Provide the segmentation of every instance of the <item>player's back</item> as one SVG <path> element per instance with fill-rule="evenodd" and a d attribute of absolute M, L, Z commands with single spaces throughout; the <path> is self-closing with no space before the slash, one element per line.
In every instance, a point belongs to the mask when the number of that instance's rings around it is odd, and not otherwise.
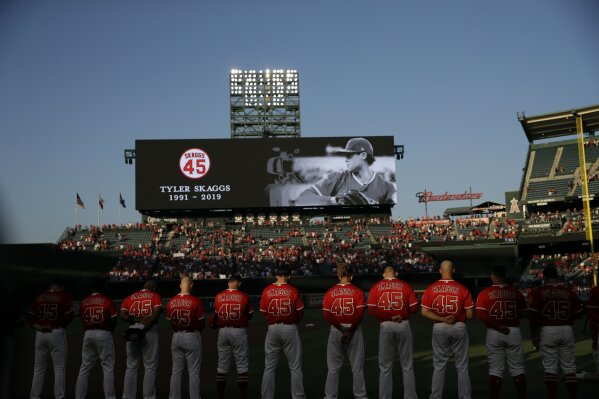
<path fill-rule="evenodd" d="M 526 300 L 522 293 L 517 289 L 509 285 L 497 284 L 483 289 L 479 294 L 476 303 L 476 309 L 486 311 L 491 319 L 503 322 L 501 324 L 510 327 L 514 327 L 518 326 L 522 311 L 527 308 Z"/>
<path fill-rule="evenodd" d="M 220 327 L 248 327 L 248 315 L 252 314 L 254 310 L 249 297 L 245 292 L 235 289 L 227 289 L 215 295 L 215 311 L 218 315 L 218 323 Z"/>
<path fill-rule="evenodd" d="M 84 298 L 80 303 L 79 312 L 83 325 L 84 330 L 99 329 L 108 331 L 112 330 L 111 318 L 116 317 L 117 315 L 114 303 L 109 297 L 99 293 L 94 293 Z"/>
<path fill-rule="evenodd" d="M 368 298 L 368 306 L 376 307 L 387 312 L 390 317 L 395 316 L 400 316 L 404 320 L 408 320 L 411 312 L 417 310 L 418 301 L 412 287 L 406 282 L 396 278 L 385 278 L 376 283 L 371 289 Z"/>
<path fill-rule="evenodd" d="M 357 310 L 366 307 L 363 291 L 353 284 L 343 284 L 339 283 L 329 289 L 325 295 L 323 302 L 323 310 L 330 312 L 333 317 L 341 324 L 353 324 L 357 321 L 356 318 Z"/>
<path fill-rule="evenodd" d="M 424 308 L 431 309 L 440 316 L 447 316 L 451 315 L 455 316 L 458 322 L 463 322 L 466 318 L 465 310 L 470 309 L 474 307 L 471 295 L 468 289 L 462 284 L 454 280 L 442 279 L 433 283 L 426 289 L 422 299 L 421 306 Z"/>
<path fill-rule="evenodd" d="M 72 320 L 73 312 L 72 301 L 70 295 L 62 291 L 48 290 L 37 296 L 31 306 L 29 313 L 32 317 L 54 329 L 63 327 Z"/>
<path fill-rule="evenodd" d="M 540 326 L 549 326 L 572 325 L 578 313 L 582 311 L 582 305 L 576 294 L 569 286 L 562 284 L 547 284 L 531 291 L 531 300 L 529 308 L 539 319 Z"/>
<path fill-rule="evenodd" d="M 299 321 L 298 311 L 303 309 L 304 306 L 298 291 L 295 287 L 289 284 L 272 283 L 264 289 L 262 295 L 260 303 L 260 311 L 264 313 L 267 319 L 268 324 L 274 324 L 278 323 L 289 324 L 297 324 Z"/>
<path fill-rule="evenodd" d="M 151 315 L 155 307 L 159 307 L 162 306 L 162 299 L 159 293 L 146 289 L 141 290 L 136 292 L 125 298 L 121 305 L 121 309 L 128 311 L 130 315 L 141 318 Z"/>
<path fill-rule="evenodd" d="M 175 332 L 176 331 L 196 331 L 199 327 L 199 321 L 204 318 L 203 304 L 199 298 L 190 294 L 179 294 L 171 298 L 167 304 L 166 315 L 167 320 L 169 320 Z"/>

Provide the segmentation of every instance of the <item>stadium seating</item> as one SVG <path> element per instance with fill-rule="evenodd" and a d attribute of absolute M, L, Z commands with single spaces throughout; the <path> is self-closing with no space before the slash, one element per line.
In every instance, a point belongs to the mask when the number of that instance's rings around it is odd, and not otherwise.
<path fill-rule="evenodd" d="M 563 253 L 565 254 L 533 255 L 520 279 L 520 284 L 521 288 L 527 291 L 532 287 L 541 283 L 542 277 L 542 273 L 545 267 L 554 266 L 558 271 L 560 279 L 570 284 L 577 292 L 581 299 L 585 299 L 592 286 L 592 264 L 590 254 L 586 253 Z"/>
<path fill-rule="evenodd" d="M 533 150 L 534 152 L 534 168 L 530 177 L 533 178 L 541 178 L 548 177 L 551 171 L 551 170 L 557 150 L 557 147 L 553 146 L 551 147 L 544 147 Z"/>
<path fill-rule="evenodd" d="M 481 218 L 476 217 L 472 218 L 457 218 L 454 222 L 456 227 L 457 235 L 456 239 L 459 241 L 476 240 L 484 240 L 489 238 L 489 218 Z"/>
<path fill-rule="evenodd" d="M 522 197 L 526 201 L 540 202 L 546 200 L 550 201 L 570 196 L 577 196 L 581 194 L 578 146 L 576 139 L 564 141 L 531 145 L 529 163 L 525 169 L 531 171 L 525 174 L 525 179 L 523 187 L 524 191 Z M 599 170 L 599 145 L 592 139 L 588 139 L 585 145 L 585 154 L 588 175 L 592 175 Z M 599 174 L 589 180 L 589 192 L 599 194 Z"/>
<path fill-rule="evenodd" d="M 574 209 L 554 212 L 533 212 L 523 221 L 491 216 L 462 217 L 454 219 L 439 217 L 401 220 L 357 219 L 335 223 L 302 224 L 298 223 L 207 225 L 185 221 L 179 224 L 160 225 L 156 224 L 134 224 L 123 226 L 91 226 L 66 229 L 58 242 L 58 247 L 65 251 L 115 251 L 121 256 L 109 273 L 114 280 L 140 279 L 152 276 L 156 278 L 179 278 L 183 273 L 199 278 L 222 278 L 234 272 L 249 276 L 271 276 L 278 265 L 288 265 L 297 275 L 311 275 L 333 270 L 340 261 L 354 264 L 358 273 L 379 273 L 381 265 L 392 264 L 402 272 L 429 272 L 435 270 L 437 263 L 418 248 L 422 243 L 447 241 L 496 240 L 515 242 L 521 237 L 562 235 L 582 232 L 584 227 L 582 211 Z M 599 222 L 599 208 L 592 208 L 592 219 Z M 538 270 L 533 264 L 526 276 L 538 276 Z"/>
<path fill-rule="evenodd" d="M 529 190 L 526 198 L 529 201 L 536 200 L 551 199 L 555 197 L 564 197 L 568 195 L 569 190 L 572 179 L 554 179 L 550 180 L 534 182 L 530 182 L 528 186 Z"/>

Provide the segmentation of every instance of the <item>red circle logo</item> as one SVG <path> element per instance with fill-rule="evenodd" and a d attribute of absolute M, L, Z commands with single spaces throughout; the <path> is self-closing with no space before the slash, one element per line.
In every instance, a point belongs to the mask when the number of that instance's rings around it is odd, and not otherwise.
<path fill-rule="evenodd" d="M 211 164 L 210 159 L 207 153 L 201 149 L 197 148 L 193 148 L 185 151 L 181 156 L 179 162 L 179 166 L 182 173 L 187 177 L 193 179 L 198 179 L 204 177 L 208 173 Z"/>

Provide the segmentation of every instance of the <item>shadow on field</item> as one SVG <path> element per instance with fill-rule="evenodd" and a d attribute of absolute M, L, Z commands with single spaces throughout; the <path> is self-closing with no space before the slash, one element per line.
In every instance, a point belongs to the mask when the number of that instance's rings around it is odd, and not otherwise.
<path fill-rule="evenodd" d="M 305 318 L 300 327 L 300 334 L 302 338 L 304 382 L 307 398 L 322 398 L 326 376 L 326 345 L 329 328 L 319 310 L 307 310 Z M 411 322 L 414 338 L 415 373 L 419 397 L 424 398 L 430 394 L 432 367 L 431 338 L 432 324 L 416 315 Z M 470 341 L 470 374 L 474 398 L 488 398 L 485 338 L 486 330 L 480 321 L 468 322 Z M 18 331 L 16 356 L 12 381 L 12 398 L 19 399 L 28 397 L 32 376 L 34 332 L 30 329 L 24 328 Z M 251 398 L 259 398 L 264 358 L 264 341 L 266 325 L 262 316 L 256 313 L 255 319 L 251 321 L 249 330 L 250 348 L 250 375 L 249 394 Z M 366 315 L 363 324 L 365 351 L 365 376 L 369 398 L 378 398 L 378 323 Z M 201 395 L 205 398 L 215 398 L 216 340 L 216 330 L 206 329 L 203 334 L 203 349 Z M 168 394 L 171 364 L 170 349 L 171 330 L 163 315 L 159 324 L 160 338 L 160 353 L 156 383 L 158 398 L 168 398 Z M 525 338 L 524 348 L 530 397 L 545 397 L 542 366 L 539 353 L 533 351 L 528 336 L 528 324 L 523 322 L 522 331 Z M 81 359 L 80 351 L 82 338 L 81 323 L 77 318 L 68 329 L 67 398 L 73 398 L 76 379 Z M 579 320 L 574 327 L 577 340 L 577 364 L 580 369 L 593 370 L 589 331 L 582 332 L 583 321 Z M 117 397 L 121 398 L 125 365 L 125 344 L 121 334 L 125 327 L 124 323 L 119 323 L 115 336 L 116 357 L 115 378 Z M 277 374 L 276 398 L 289 398 L 289 373 L 285 361 L 282 357 Z M 351 371 L 346 361 L 340 376 L 339 398 L 352 398 Z M 100 367 L 96 367 L 91 374 L 88 399 L 103 398 Z M 446 397 L 457 396 L 457 375 L 451 362 L 447 368 L 445 382 Z M 394 397 L 402 397 L 402 381 L 400 364 L 396 363 L 394 370 Z M 580 384 L 579 398 L 596 397 L 599 384 Z M 236 398 L 238 394 L 235 372 L 227 379 L 227 397 Z M 507 371 L 502 390 L 502 397 L 515 397 L 515 392 Z M 52 398 L 53 370 L 49 367 L 44 389 L 44 398 Z M 184 372 L 182 387 L 182 397 L 188 397 L 187 378 Z M 559 397 L 565 397 L 564 383 L 560 383 Z M 141 371 L 137 396 L 141 395 Z M 313 327 L 305 326 L 314 323 Z"/>

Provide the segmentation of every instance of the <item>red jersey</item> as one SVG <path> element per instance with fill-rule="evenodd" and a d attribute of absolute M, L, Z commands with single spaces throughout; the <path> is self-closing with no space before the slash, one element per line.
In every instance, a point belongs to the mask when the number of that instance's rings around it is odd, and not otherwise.
<path fill-rule="evenodd" d="M 455 316 L 457 322 L 464 322 L 466 317 L 465 310 L 474 308 L 474 306 L 471 295 L 467 288 L 460 283 L 454 280 L 444 280 L 442 279 L 428 286 L 423 295 L 421 305 L 424 308 L 433 310 L 437 314 L 441 316 L 447 316 L 451 315 Z"/>
<path fill-rule="evenodd" d="M 282 323 L 287 324 L 297 324 L 301 319 L 299 312 L 303 310 L 304 305 L 298 290 L 294 286 L 285 283 L 281 284 L 277 283 L 272 283 L 263 290 L 260 305 L 260 310 L 266 317 L 268 324 Z"/>
<path fill-rule="evenodd" d="M 368 298 L 368 310 L 370 314 L 377 318 L 380 322 L 389 321 L 395 316 L 401 316 L 401 320 L 408 320 L 411 313 L 417 311 L 418 301 L 414 291 L 408 283 L 396 278 L 386 278 L 376 283 L 371 289 Z"/>
<path fill-rule="evenodd" d="M 160 308 L 162 305 L 162 297 L 157 293 L 147 289 L 143 289 L 125 298 L 121 305 L 121 310 L 125 310 L 131 315 L 137 318 L 143 318 L 152 315 L 155 308 Z"/>
<path fill-rule="evenodd" d="M 65 327 L 73 320 L 73 309 L 71 296 L 62 291 L 58 291 L 48 290 L 38 295 L 32 304 L 28 313 L 31 322 L 46 326 L 50 329 L 56 329 Z"/>
<path fill-rule="evenodd" d="M 588 317 L 595 322 L 599 322 L 599 286 L 597 286 L 592 288 L 589 294 L 589 299 L 587 303 L 587 309 Z"/>
<path fill-rule="evenodd" d="M 530 311 L 535 313 L 532 316 L 537 318 L 538 325 L 543 326 L 552 326 L 571 325 L 573 324 L 577 313 L 582 312 L 582 305 L 576 294 L 570 287 L 560 284 L 547 284 L 531 291 L 531 299 L 529 307 Z"/>
<path fill-rule="evenodd" d="M 82 321 L 84 330 L 90 330 L 95 329 L 111 331 L 113 324 L 110 320 L 118 315 L 113 301 L 106 296 L 99 293 L 93 293 L 85 298 L 80 302 L 79 310 L 79 314 Z"/>
<path fill-rule="evenodd" d="M 477 297 L 476 305 L 476 309 L 480 319 L 484 321 L 488 328 L 497 328 L 501 326 L 515 327 L 519 325 L 519 320 L 522 315 L 522 311 L 527 308 L 527 303 L 523 294 L 517 289 L 508 285 L 493 285 L 482 290 Z"/>
<path fill-rule="evenodd" d="M 179 294 L 170 299 L 166 308 L 166 317 L 170 322 L 172 327 L 175 332 L 184 331 L 195 331 L 199 329 L 201 320 L 203 320 L 205 316 L 202 302 L 199 298 L 189 294 Z"/>
<path fill-rule="evenodd" d="M 218 315 L 218 327 L 233 327 L 240 328 L 248 326 L 248 321 L 253 314 L 254 310 L 253 306 L 249 297 L 245 292 L 235 289 L 226 289 L 215 296 L 215 311 Z"/>
<path fill-rule="evenodd" d="M 336 171 L 330 172 L 312 186 L 320 195 L 327 196 L 334 196 L 346 193 L 352 190 L 358 191 L 368 198 L 372 203 L 379 204 L 393 204 L 397 202 L 396 195 L 396 190 L 393 184 L 388 182 L 379 175 L 375 173 L 372 178 L 368 183 L 363 184 L 358 181 L 352 172 L 348 170 Z"/>
<path fill-rule="evenodd" d="M 360 323 L 362 319 L 366 305 L 365 299 L 363 291 L 356 286 L 350 283 L 346 284 L 339 283 L 329 289 L 325 295 L 323 301 L 323 311 L 328 312 L 332 320 L 333 324 L 341 324 L 347 327 L 356 325 Z"/>

